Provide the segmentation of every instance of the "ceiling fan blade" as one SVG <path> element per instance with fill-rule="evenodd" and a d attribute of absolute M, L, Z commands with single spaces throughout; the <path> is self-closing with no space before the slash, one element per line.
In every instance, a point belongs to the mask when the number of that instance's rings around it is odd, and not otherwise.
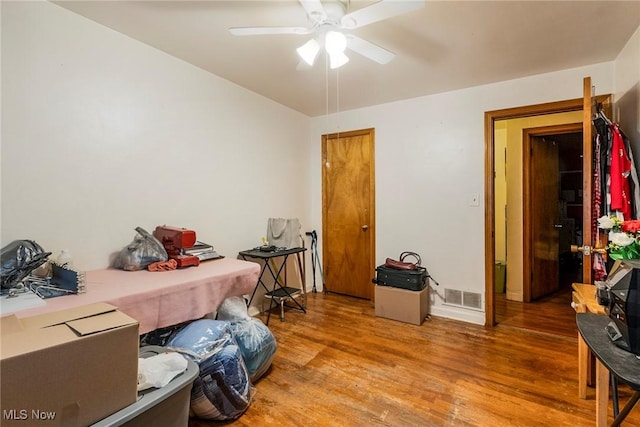
<path fill-rule="evenodd" d="M 311 33 L 314 30 L 303 27 L 234 27 L 229 29 L 230 33 L 237 36 L 258 35 L 286 34 L 297 34 L 302 35 Z"/>
<path fill-rule="evenodd" d="M 319 22 L 327 17 L 325 10 L 320 0 L 298 0 L 301 4 L 310 18 L 315 22 Z"/>
<path fill-rule="evenodd" d="M 347 42 L 347 47 L 351 50 L 369 59 L 381 64 L 386 64 L 392 60 L 395 56 L 395 54 L 383 48 L 365 40 L 351 34 L 346 34 Z"/>
<path fill-rule="evenodd" d="M 376 22 L 409 12 L 422 8 L 426 5 L 424 0 L 415 1 L 417 0 L 382 0 L 372 5 L 362 8 L 348 14 L 341 18 L 341 23 L 344 29 L 354 29 Z"/>

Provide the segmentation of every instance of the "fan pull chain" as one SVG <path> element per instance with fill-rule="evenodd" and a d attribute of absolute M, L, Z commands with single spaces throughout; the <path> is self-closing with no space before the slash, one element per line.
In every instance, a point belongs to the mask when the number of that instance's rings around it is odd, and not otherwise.
<path fill-rule="evenodd" d="M 325 101 L 327 125 L 328 130 L 329 128 L 329 71 L 328 56 L 325 52 L 324 59 L 325 57 Z"/>

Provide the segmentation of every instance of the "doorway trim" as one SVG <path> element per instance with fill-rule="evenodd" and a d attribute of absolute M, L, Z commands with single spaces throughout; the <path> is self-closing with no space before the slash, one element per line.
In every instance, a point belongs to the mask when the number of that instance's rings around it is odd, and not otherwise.
<path fill-rule="evenodd" d="M 495 195 L 494 191 L 495 171 L 495 142 L 494 129 L 496 121 L 517 118 L 528 117 L 549 114 L 583 110 L 583 97 L 569 100 L 498 110 L 484 112 L 485 136 L 485 194 L 484 198 L 485 212 L 485 325 L 492 326 L 496 325 L 495 316 L 495 294 L 494 279 L 495 257 Z"/>
<path fill-rule="evenodd" d="M 532 289 L 531 272 L 533 268 L 533 254 L 532 241 L 533 237 L 532 222 L 532 178 L 533 171 L 531 167 L 532 160 L 531 153 L 532 137 L 538 137 L 574 133 L 582 133 L 583 129 L 582 122 L 562 124 L 523 129 L 523 141 L 525 145 L 523 152 L 523 169 L 522 173 L 523 181 L 523 275 L 523 302 L 531 302 L 532 298 Z"/>

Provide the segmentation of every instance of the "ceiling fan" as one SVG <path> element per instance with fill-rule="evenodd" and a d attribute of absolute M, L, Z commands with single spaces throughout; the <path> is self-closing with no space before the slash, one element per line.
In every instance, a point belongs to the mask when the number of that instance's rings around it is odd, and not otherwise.
<path fill-rule="evenodd" d="M 329 56 L 331 68 L 337 68 L 345 64 L 349 59 L 344 52 L 347 48 L 369 59 L 381 64 L 386 64 L 394 58 L 395 54 L 390 51 L 354 35 L 349 32 L 369 24 L 422 8 L 425 4 L 424 0 L 381 0 L 369 6 L 347 13 L 349 0 L 333 0 L 321 2 L 320 0 L 298 0 L 306 12 L 311 25 L 307 27 L 236 27 L 228 29 L 231 34 L 240 36 L 257 35 L 292 34 L 306 35 L 313 34 L 312 38 L 297 49 L 298 54 L 309 66 L 313 64 L 322 46 Z"/>

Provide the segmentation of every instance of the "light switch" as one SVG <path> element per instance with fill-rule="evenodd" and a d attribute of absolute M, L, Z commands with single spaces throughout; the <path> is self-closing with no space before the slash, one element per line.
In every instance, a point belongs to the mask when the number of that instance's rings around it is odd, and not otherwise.
<path fill-rule="evenodd" d="M 475 193 L 471 195 L 469 202 L 469 206 L 476 207 L 480 206 L 479 205 L 479 195 L 476 193 Z"/>

